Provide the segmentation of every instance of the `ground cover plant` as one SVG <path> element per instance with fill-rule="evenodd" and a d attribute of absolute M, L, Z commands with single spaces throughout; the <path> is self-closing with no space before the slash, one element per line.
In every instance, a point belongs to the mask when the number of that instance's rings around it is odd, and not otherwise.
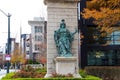
<path fill-rule="evenodd" d="M 44 77 L 46 73 L 46 68 L 33 68 L 29 66 L 24 66 L 21 70 L 17 72 L 13 72 L 8 74 L 4 77 L 3 76 L 2 80 L 45 80 L 43 79 L 48 80 L 102 80 L 100 78 L 93 76 L 87 75 L 85 71 L 84 70 L 80 70 L 80 76 L 81 74 L 82 78 L 73 78 L 73 75 L 72 74 L 64 75 L 59 74 L 55 73 L 53 73 L 51 78 L 44 78 Z"/>

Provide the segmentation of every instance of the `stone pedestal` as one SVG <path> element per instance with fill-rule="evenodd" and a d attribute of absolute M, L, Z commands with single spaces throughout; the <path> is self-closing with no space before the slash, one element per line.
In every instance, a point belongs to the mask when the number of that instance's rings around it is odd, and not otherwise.
<path fill-rule="evenodd" d="M 56 73 L 59 74 L 66 75 L 71 74 L 75 77 L 77 78 L 81 76 L 77 73 L 76 68 L 77 70 L 76 65 L 77 58 L 75 57 L 57 57 L 56 59 L 55 57 L 56 67 Z"/>
<path fill-rule="evenodd" d="M 60 23 L 62 19 L 65 19 L 66 25 L 70 32 L 74 32 L 76 27 L 77 29 L 78 27 L 77 11 L 77 2 L 75 2 L 80 0 L 44 0 L 45 3 L 47 7 L 47 12 L 48 16 L 47 23 L 47 73 L 45 77 L 49 77 L 52 76 L 52 73 L 56 72 L 56 65 L 54 61 L 55 57 L 56 58 L 58 54 L 56 47 L 56 45 L 54 39 L 54 31 L 59 29 Z M 68 64 L 73 66 L 73 68 L 75 65 L 76 71 L 76 73 L 79 73 L 79 69 L 78 64 L 79 63 L 78 56 L 78 34 L 75 34 L 74 37 L 74 41 L 72 43 L 72 50 L 71 50 L 73 54 L 72 53 L 73 57 L 76 57 L 75 64 L 73 65 L 73 63 Z M 60 64 L 58 63 L 57 63 L 58 65 Z M 66 70 L 68 69 L 66 68 L 65 68 Z M 71 71 L 72 72 L 75 70 Z M 71 67 L 70 69 L 72 69 Z M 58 71 L 59 73 L 59 70 Z"/>
<path fill-rule="evenodd" d="M 75 64 L 77 59 L 74 57 L 67 57 L 69 58 L 63 57 L 57 57 L 56 59 L 55 57 L 56 67 L 56 72 L 57 74 L 61 74 L 66 75 L 70 73 L 70 74 L 74 74 L 76 72 L 76 68 Z"/>

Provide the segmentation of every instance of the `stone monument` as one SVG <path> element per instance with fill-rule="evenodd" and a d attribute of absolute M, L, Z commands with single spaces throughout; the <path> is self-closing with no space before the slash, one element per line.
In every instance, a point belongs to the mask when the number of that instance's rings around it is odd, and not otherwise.
<path fill-rule="evenodd" d="M 70 73 L 71 75 L 72 73 L 74 77 L 82 77 L 79 75 L 78 56 L 78 34 L 76 30 L 75 32 L 75 27 L 76 29 L 78 25 L 77 18 L 77 4 L 76 0 L 44 0 L 44 2 L 47 6 L 48 21 L 47 24 L 47 75 L 46 73 L 45 78 L 50 77 L 53 75 L 51 74 L 57 72 L 55 73 L 66 75 Z M 68 32 L 70 40 L 68 41 L 64 37 L 63 40 L 64 44 L 63 46 L 65 47 L 62 47 L 60 40 L 59 43 L 57 42 L 58 38 L 59 28 L 61 27 L 65 27 L 67 28 L 66 31 Z M 61 30 L 61 31 L 65 31 L 65 30 Z M 65 35 L 60 34 L 63 36 Z M 67 46 L 65 44 L 66 42 Z M 74 33 L 69 33 L 72 32 Z M 65 42 L 64 39 L 66 40 Z M 74 39 L 73 37 L 74 35 Z M 69 45 L 71 46 L 68 46 Z"/>

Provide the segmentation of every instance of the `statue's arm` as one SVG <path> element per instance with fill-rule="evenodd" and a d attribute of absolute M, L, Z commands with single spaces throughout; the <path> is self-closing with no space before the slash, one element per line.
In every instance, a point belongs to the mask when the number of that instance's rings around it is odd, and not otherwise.
<path fill-rule="evenodd" d="M 77 27 L 76 29 L 75 27 L 75 32 L 72 33 L 72 36 L 74 36 L 78 31 Z"/>
<path fill-rule="evenodd" d="M 57 31 L 54 31 L 54 38 L 56 45 L 57 47 L 58 45 L 58 35 Z"/>

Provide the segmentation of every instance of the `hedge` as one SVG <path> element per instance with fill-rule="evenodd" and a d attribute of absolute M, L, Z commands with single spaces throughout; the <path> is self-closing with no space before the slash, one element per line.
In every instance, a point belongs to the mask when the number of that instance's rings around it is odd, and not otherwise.
<path fill-rule="evenodd" d="M 102 80 L 99 78 L 94 76 L 88 75 L 87 74 L 86 78 L 12 78 L 12 76 L 16 73 L 8 73 L 4 78 L 3 76 L 2 80 Z"/>
<path fill-rule="evenodd" d="M 89 66 L 85 68 L 85 70 L 87 74 L 96 76 L 102 78 L 104 80 L 120 80 L 120 67 L 118 66 Z"/>
<path fill-rule="evenodd" d="M 4 80 L 102 80 L 97 78 L 91 79 L 93 78 L 89 79 L 91 78 L 19 78 L 15 79 L 1 79 Z"/>

